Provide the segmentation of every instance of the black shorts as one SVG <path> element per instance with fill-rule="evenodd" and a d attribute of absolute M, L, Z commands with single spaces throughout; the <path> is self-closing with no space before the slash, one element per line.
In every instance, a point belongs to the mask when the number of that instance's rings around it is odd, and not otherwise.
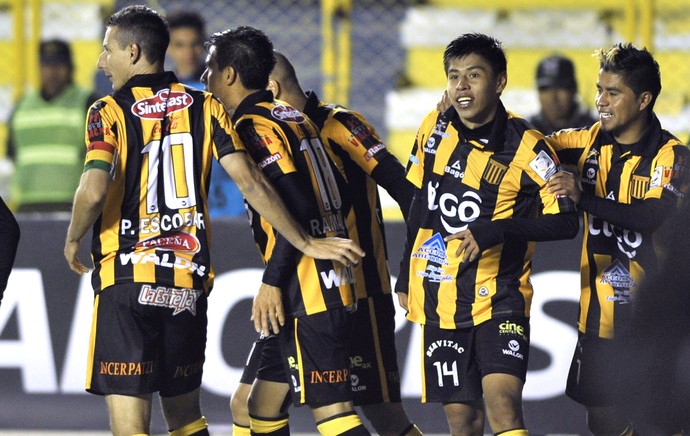
<path fill-rule="evenodd" d="M 474 327 L 452 330 L 448 330 L 429 325 L 423 326 L 423 345 L 422 402 L 441 402 L 445 403 L 474 401 L 482 398 L 483 393 L 481 381 L 484 376 L 497 373 L 514 375 L 525 382 L 529 353 L 529 319 L 522 317 L 505 317 L 500 320 L 490 320 Z"/>
<path fill-rule="evenodd" d="M 348 347 L 349 334 L 351 325 L 351 315 L 344 307 L 315 314 L 294 318 L 288 317 L 279 334 L 270 336 L 265 340 L 261 352 L 260 363 L 256 374 L 258 379 L 290 384 L 293 403 L 297 406 L 305 404 L 313 408 L 341 402 L 352 401 Z"/>
<path fill-rule="evenodd" d="M 395 344 L 395 308 L 391 294 L 385 294 L 358 300 L 358 309 L 353 315 L 353 325 L 350 344 L 350 360 L 351 380 L 354 404 L 358 406 L 401 401 L 400 388 L 400 379 L 397 362 L 397 356 Z"/>
<path fill-rule="evenodd" d="M 244 366 L 243 372 L 240 379 L 240 383 L 251 385 L 255 380 L 261 361 L 261 356 L 264 344 L 268 338 L 262 334 L 253 344 Z M 284 383 L 284 380 L 280 381 Z"/>
<path fill-rule="evenodd" d="M 189 393 L 201 385 L 207 330 L 207 295 L 201 290 L 175 288 L 137 283 L 111 285 L 96 295 L 95 299 L 88 359 L 86 391 L 101 395 L 113 394 L 136 395 L 157 392 L 164 398 Z"/>
<path fill-rule="evenodd" d="M 566 390 L 566 395 L 580 404 L 591 407 L 603 407 L 617 404 L 616 393 L 621 388 L 616 381 L 620 379 L 620 368 L 626 363 L 620 361 L 619 340 L 599 338 L 598 336 L 585 334 L 578 332 L 578 339 L 568 375 Z"/>

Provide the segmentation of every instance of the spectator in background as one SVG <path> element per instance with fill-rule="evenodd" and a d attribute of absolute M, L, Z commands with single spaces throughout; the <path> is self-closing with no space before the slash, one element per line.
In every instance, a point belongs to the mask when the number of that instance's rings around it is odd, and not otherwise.
<path fill-rule="evenodd" d="M 96 97 L 87 90 L 75 84 L 73 78 L 74 68 L 70 48 L 66 42 L 61 40 L 50 40 L 40 43 L 40 90 L 28 93 L 20 99 L 15 108 L 9 123 L 8 157 L 14 162 L 14 172 L 11 183 L 11 203 L 17 212 L 38 212 L 69 211 L 82 172 L 84 155 L 84 114 Z"/>
<path fill-rule="evenodd" d="M 588 109 L 580 104 L 578 97 L 574 65 L 570 59 L 559 55 L 553 55 L 543 59 L 538 65 L 536 73 L 536 82 L 539 94 L 540 112 L 527 119 L 539 130 L 546 135 L 563 129 L 589 126 L 597 120 Z"/>
<path fill-rule="evenodd" d="M 204 46 L 206 38 L 205 22 L 202 16 L 196 12 L 180 10 L 169 13 L 167 17 L 170 33 L 170 42 L 166 55 L 166 69 L 174 72 L 181 83 L 203 90 L 204 86 L 200 81 L 205 68 L 205 60 L 206 52 Z M 234 182 L 222 168 L 218 162 L 214 160 L 211 175 L 211 181 L 208 202 L 209 211 L 211 218 L 238 216 L 243 216 L 245 212 L 244 204 L 242 195 Z"/>
<path fill-rule="evenodd" d="M 0 301 L 1 303 L 14 262 L 20 237 L 20 229 L 18 224 L 12 213 L 0 196 Z"/>

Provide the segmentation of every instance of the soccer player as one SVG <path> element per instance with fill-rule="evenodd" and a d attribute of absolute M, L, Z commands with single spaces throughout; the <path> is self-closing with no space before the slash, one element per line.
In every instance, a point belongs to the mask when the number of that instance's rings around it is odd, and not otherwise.
<path fill-rule="evenodd" d="M 304 92 L 300 85 L 294 67 L 283 53 L 276 52 L 277 62 L 269 78 L 269 88 L 276 99 L 286 102 L 308 116 L 320 129 L 322 142 L 328 147 L 337 166 L 344 172 L 348 182 L 348 190 L 352 198 L 355 220 L 348 222 L 350 234 L 368 254 L 355 268 L 358 309 L 353 315 L 353 328 L 350 340 L 351 378 L 355 406 L 359 406 L 378 434 L 386 436 L 417 435 L 422 434 L 408 417 L 401 403 L 399 376 L 395 343 L 395 309 L 391 293 L 384 228 L 377 185 L 384 187 L 406 215 L 411 200 L 412 186 L 406 179 L 404 167 L 390 154 L 372 126 L 359 114 L 337 105 L 322 103 L 313 91 Z M 231 409 L 233 417 L 233 434 L 248 433 L 247 397 L 256 374 L 263 338 L 253 346 L 241 380 L 231 399 Z"/>
<path fill-rule="evenodd" d="M 20 237 L 20 228 L 14 216 L 2 198 L 0 196 L 0 302 L 1 302 L 15 259 Z"/>
<path fill-rule="evenodd" d="M 483 435 L 485 413 L 493 433 L 514 436 L 527 434 L 522 413 L 522 392 L 528 364 L 530 304 L 533 290 L 529 279 L 534 242 L 575 237 L 578 230 L 578 220 L 572 200 L 548 193 L 546 181 L 559 171 L 559 162 L 542 135 L 521 118 L 505 109 L 500 98 L 507 82 L 506 58 L 499 41 L 487 35 L 470 32 L 455 39 L 445 48 L 444 59 L 448 94 L 452 107 L 442 114 L 434 110 L 427 115 L 419 128 L 407 170 L 407 177 L 416 187 L 408 219 L 408 233 L 400 275 L 396 288 L 401 306 L 408 310 L 408 319 L 421 325 L 423 334 L 422 402 L 442 402 L 452 435 Z"/>
<path fill-rule="evenodd" d="M 580 174 L 558 173 L 547 184 L 552 194 L 569 196 L 584 213 L 584 234 L 581 258 L 581 294 L 578 321 L 578 339 L 567 382 L 566 394 L 586 408 L 588 426 L 593 435 L 634 435 L 633 416 L 627 416 L 620 407 L 615 384 L 620 366 L 629 364 L 618 359 L 617 337 L 629 330 L 637 291 L 645 275 L 657 273 L 660 256 L 655 243 L 662 225 L 676 210 L 679 202 L 688 192 L 688 167 L 690 154 L 686 146 L 662 127 L 653 111 L 655 102 L 661 90 L 661 78 L 658 64 L 646 49 L 639 49 L 631 44 L 617 44 L 610 48 L 597 51 L 600 66 L 597 84 L 596 105 L 601 119 L 588 128 L 558 132 L 548 138 L 563 163 L 575 166 Z"/>
<path fill-rule="evenodd" d="M 272 186 L 241 149 L 222 105 L 211 94 L 179 84 L 173 73 L 163 71 L 164 56 L 169 40 L 167 23 L 156 11 L 144 6 L 129 6 L 115 13 L 108 20 L 98 66 L 112 82 L 113 94 L 99 100 L 91 107 L 87 119 L 87 151 L 83 174 L 76 192 L 64 250 L 70 268 L 81 275 L 89 270 L 77 256 L 81 241 L 90 228 L 93 232 L 91 252 L 95 268 L 92 276 L 95 298 L 87 375 L 86 391 L 105 396 L 114 435 L 140 435 L 149 433 L 152 393 L 159 392 L 166 423 L 174 436 L 208 435 L 207 424 L 201 413 L 199 398 L 206 339 L 206 307 L 214 276 L 209 257 L 209 225 L 206 202 L 210 166 L 215 154 L 238 185 L 249 202 L 296 246 L 313 256 L 334 258 L 349 264 L 362 254 L 356 244 L 342 239 L 316 239 L 308 236 L 287 211 Z"/>
<path fill-rule="evenodd" d="M 265 223 L 261 214 L 251 211 L 250 217 L 256 243 L 267 266 L 260 288 L 254 300 L 252 315 L 256 330 L 267 335 L 261 351 L 260 363 L 248 402 L 251 434 L 289 435 L 287 408 L 291 400 L 298 406 L 306 404 L 310 407 L 320 432 L 326 435 L 342 434 L 353 435 L 369 434 L 352 406 L 348 345 L 352 310 L 356 308 L 352 271 L 296 253 L 271 226 Z M 270 73 L 276 62 L 272 43 L 264 33 L 252 27 L 241 27 L 213 34 L 207 46 L 207 68 L 202 78 L 208 89 L 221 100 L 228 111 L 233 111 L 232 124 L 252 158 L 275 185 L 290 209 L 315 236 L 347 234 L 346 219 L 353 213 L 349 198 L 343 191 L 345 180 L 328 156 L 315 125 L 303 114 L 287 103 L 276 101 L 267 87 Z"/>

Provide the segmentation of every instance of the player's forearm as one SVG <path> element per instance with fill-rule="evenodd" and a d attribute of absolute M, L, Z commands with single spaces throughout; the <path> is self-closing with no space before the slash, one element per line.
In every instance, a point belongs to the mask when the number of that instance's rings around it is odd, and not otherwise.
<path fill-rule="evenodd" d="M 303 252 L 309 242 L 308 235 L 304 229 L 289 212 L 280 197 L 278 193 L 265 176 L 256 168 L 252 168 L 252 182 L 243 183 L 241 182 L 237 183 L 238 187 L 251 206 L 295 247 Z"/>
<path fill-rule="evenodd" d="M 67 234 L 67 242 L 74 242 L 80 241 L 93 225 L 96 221 L 102 212 L 105 201 L 105 196 L 97 196 L 90 192 L 87 186 L 80 185 L 75 195 L 71 219 Z"/>

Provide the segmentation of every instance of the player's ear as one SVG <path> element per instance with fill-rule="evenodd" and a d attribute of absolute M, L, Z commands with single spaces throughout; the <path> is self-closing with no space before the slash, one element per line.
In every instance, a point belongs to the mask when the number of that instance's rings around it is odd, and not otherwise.
<path fill-rule="evenodd" d="M 652 100 L 652 96 L 651 92 L 647 91 L 643 92 L 642 92 L 638 98 L 639 102 L 639 111 L 643 111 L 648 107 Z"/>
<path fill-rule="evenodd" d="M 128 47 L 129 57 L 132 64 L 136 64 L 141 58 L 143 54 L 139 45 L 135 43 L 131 43 Z"/>
<path fill-rule="evenodd" d="M 239 77 L 234 67 L 230 66 L 229 66 L 224 69 L 223 75 L 224 73 L 224 79 L 227 85 L 232 85 L 235 81 L 239 80 Z"/>
<path fill-rule="evenodd" d="M 268 85 L 267 86 L 267 90 L 271 91 L 274 97 L 274 99 L 278 99 L 280 94 L 280 85 L 277 81 L 273 79 L 269 79 Z"/>

